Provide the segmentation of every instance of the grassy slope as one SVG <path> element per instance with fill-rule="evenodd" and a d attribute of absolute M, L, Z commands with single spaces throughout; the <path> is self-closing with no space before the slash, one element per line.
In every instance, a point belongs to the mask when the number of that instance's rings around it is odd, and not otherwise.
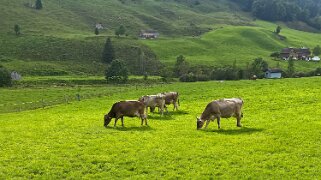
<path fill-rule="evenodd" d="M 4 0 L 0 2 L 0 16 L 3 17 L 0 22 L 0 39 L 2 43 L 0 47 L 0 62 L 12 70 L 16 70 L 25 74 L 45 74 L 50 71 L 54 75 L 68 73 L 73 73 L 83 72 L 92 74 L 97 72 L 97 64 L 93 63 L 94 61 L 99 62 L 102 48 L 105 41 L 106 36 L 113 35 L 114 30 L 121 24 L 125 25 L 127 31 L 131 38 L 115 45 L 122 49 L 126 46 L 137 46 L 132 37 L 137 37 L 138 33 L 141 29 L 156 29 L 163 35 L 182 35 L 189 34 L 191 23 L 205 30 L 211 27 L 213 23 L 242 24 L 246 24 L 248 21 L 246 17 L 238 14 L 237 7 L 223 0 L 219 0 L 213 1 L 207 0 L 196 6 L 190 4 L 185 1 L 180 2 L 164 1 L 138 1 L 124 0 L 124 4 L 117 0 L 109 1 L 98 0 L 92 1 L 79 0 L 77 2 L 69 0 L 63 1 L 59 5 L 58 1 L 43 1 L 44 9 L 39 11 L 24 6 L 24 3 L 33 2 L 28 0 L 20 0 L 14 1 Z M 95 23 L 100 22 L 108 29 L 101 31 L 101 35 L 95 39 L 93 32 Z M 22 34 L 20 38 L 14 35 L 13 28 L 14 24 L 20 24 Z M 127 54 L 129 58 L 134 54 Z M 38 72 L 40 68 L 45 72 Z M 230 13 L 233 9 L 236 13 Z M 99 69 L 100 74 L 104 71 Z M 126 54 L 126 51 L 121 53 Z"/>
<path fill-rule="evenodd" d="M 281 34 L 287 37 L 287 41 L 280 41 L 273 34 L 276 24 L 259 21 L 251 22 L 246 14 L 239 12 L 236 6 L 224 0 L 211 1 L 207 0 L 196 6 L 189 4 L 184 1 L 175 2 L 171 1 L 151 1 L 139 0 L 135 1 L 125 0 L 123 4 L 116 0 L 110 1 L 95 0 L 91 1 L 80 0 L 76 2 L 71 0 L 63 1 L 59 5 L 58 1 L 44 1 L 44 10 L 36 11 L 23 5 L 27 0 L 12 1 L 6 0 L 0 2 L 0 16 L 4 17 L 0 22 L 0 39 L 3 43 L 0 47 L 0 62 L 12 70 L 16 70 L 25 74 L 51 75 L 78 74 L 82 72 L 93 74 L 102 74 L 105 67 L 99 64 L 103 45 L 107 36 L 113 35 L 114 30 L 121 24 L 125 25 L 130 36 L 120 40 L 115 38 L 117 48 L 123 49 L 118 53 L 128 58 L 135 57 L 135 53 L 127 53 L 126 48 L 136 46 L 146 45 L 151 47 L 161 61 L 168 65 L 173 65 L 177 56 L 181 54 L 185 55 L 192 64 L 221 65 L 231 65 L 236 59 L 237 65 L 243 67 L 254 58 L 261 57 L 269 60 L 270 66 L 274 66 L 278 63 L 269 58 L 269 54 L 287 46 L 307 46 L 311 48 L 320 43 L 320 34 L 307 33 L 290 29 L 283 27 Z M 162 38 L 157 40 L 136 42 L 135 38 L 140 29 L 148 29 L 150 28 L 159 30 Z M 191 23 L 202 29 L 214 28 L 214 30 L 198 38 L 181 35 L 190 34 Z M 101 32 L 101 36 L 95 37 L 93 33 L 93 27 L 96 22 L 102 22 L 108 29 Z M 320 64 L 301 62 L 297 62 L 297 69 L 307 71 L 315 68 Z M 16 37 L 13 33 L 13 24 L 21 25 L 22 37 Z M 286 62 L 280 62 L 281 67 L 287 68 Z M 251 26 L 237 26 L 252 24 Z"/>
<path fill-rule="evenodd" d="M 320 179 L 320 155 L 321 141 L 319 116 L 321 115 L 320 106 L 320 78 L 270 80 L 185 83 L 173 84 L 151 88 L 141 88 L 127 92 L 117 92 L 108 97 L 100 98 L 39 110 L 18 113 L 0 114 L 0 175 L 1 179 L 20 178 L 83 178 L 151 179 L 162 178 L 221 178 L 225 179 L 236 178 L 263 179 L 268 178 L 277 179 L 281 178 Z M 102 117 L 115 101 L 123 99 L 134 99 L 144 94 L 149 94 L 177 89 L 181 95 L 181 110 L 161 118 L 157 113 L 149 116 L 150 127 L 141 127 L 138 119 L 125 118 L 125 128 L 104 128 Z M 241 97 L 245 100 L 244 109 L 243 128 L 234 127 L 236 123 L 234 119 L 221 119 L 222 130 L 217 130 L 216 123 L 210 123 L 208 130 L 196 131 L 195 116 L 200 114 L 209 101 L 223 97 Z M 7 93 L 8 97 L 15 93 Z"/>
<path fill-rule="evenodd" d="M 254 26 L 221 26 L 216 28 L 215 30 L 204 35 L 199 38 L 177 38 L 173 39 L 167 38 L 150 41 L 141 41 L 153 49 L 163 62 L 170 64 L 174 64 L 176 57 L 181 54 L 187 57 L 187 60 L 192 64 L 219 65 L 232 65 L 235 60 L 239 66 L 246 66 L 246 64 L 254 58 L 261 57 L 269 61 L 270 66 L 276 66 L 277 62 L 270 58 L 269 55 L 273 52 L 278 51 L 282 48 L 290 46 L 297 47 L 308 47 L 312 48 L 319 44 L 321 38 L 320 34 L 309 33 L 295 30 L 284 27 L 281 32 L 281 35 L 286 36 L 287 40 L 283 41 L 279 40 L 274 34 L 273 32 L 277 24 L 260 21 L 256 21 Z M 304 70 L 312 69 L 319 66 L 319 64 L 303 62 L 297 62 L 297 69 Z M 280 65 L 286 69 L 287 63 L 280 60 Z"/>

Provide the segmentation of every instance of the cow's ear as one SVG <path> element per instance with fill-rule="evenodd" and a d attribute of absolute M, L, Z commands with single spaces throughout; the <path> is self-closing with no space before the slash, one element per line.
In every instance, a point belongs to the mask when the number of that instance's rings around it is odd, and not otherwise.
<path fill-rule="evenodd" d="M 197 121 L 200 121 L 200 118 L 196 116 Z"/>

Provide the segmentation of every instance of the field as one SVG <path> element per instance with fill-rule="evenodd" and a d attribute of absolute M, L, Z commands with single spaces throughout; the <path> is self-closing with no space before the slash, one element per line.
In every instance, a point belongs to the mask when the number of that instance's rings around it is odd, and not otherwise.
<path fill-rule="evenodd" d="M 0 16 L 4 17 L 0 24 L 0 39 L 3 43 L 0 47 L 0 63 L 12 71 L 17 71 L 25 76 L 54 75 L 103 75 L 106 67 L 101 61 L 102 50 L 107 37 L 111 37 L 115 47 L 117 58 L 128 62 L 132 71 L 140 65 L 131 62 L 138 58 L 136 47 L 142 48 L 147 58 L 157 61 L 153 57 L 172 69 L 178 55 L 184 55 L 191 65 L 204 65 L 217 66 L 232 65 L 235 60 L 236 65 L 244 69 L 254 58 L 261 57 L 269 62 L 270 67 L 275 67 L 279 64 L 282 69 L 287 69 L 287 61 L 277 61 L 268 56 L 272 53 L 288 46 L 313 48 L 320 43 L 320 33 L 310 33 L 291 29 L 279 22 L 271 23 L 258 20 L 253 21 L 250 14 L 241 11 L 237 5 L 225 0 L 205 0 L 196 6 L 192 1 L 153 1 L 135 0 L 110 1 L 96 0 L 94 4 L 83 0 L 75 1 L 46 1 L 43 10 L 37 11 L 25 5 L 29 1 L 23 0 L 12 1 L 4 0 L 0 2 Z M 137 38 L 141 29 L 154 29 L 160 31 L 160 38 L 156 40 L 141 40 Z M 296 62 L 297 71 L 311 71 L 320 66 L 319 63 L 305 62 Z M 127 36 L 116 38 L 113 32 L 121 25 L 125 25 Z M 282 25 L 281 35 L 288 39 L 280 41 L 273 32 L 278 24 Z M 94 33 L 94 24 L 100 22 L 106 27 L 97 37 Z M 21 36 L 16 36 L 12 28 L 15 24 L 19 24 L 21 28 Z M 192 36 L 199 31 L 203 32 L 201 36 Z M 136 72 L 132 74 L 140 74 Z"/>
<path fill-rule="evenodd" d="M 109 95 L 87 99 L 35 110 L 0 114 L 0 179 L 26 178 L 49 179 L 78 178 L 91 179 L 187 179 L 293 179 L 321 179 L 321 160 L 320 109 L 321 77 L 308 78 L 272 80 L 242 81 L 219 81 L 188 83 L 178 83 L 145 87 L 118 87 L 94 86 L 86 87 L 88 91 L 113 91 Z M 142 95 L 158 93 L 163 91 L 178 91 L 181 95 L 180 100 L 181 104 L 179 112 L 170 112 L 162 117 L 157 114 L 149 114 L 149 126 L 140 126 L 139 118 L 125 118 L 125 128 L 121 127 L 120 123 L 115 127 L 103 128 L 103 115 L 108 111 L 114 102 L 125 99 L 136 99 Z M 224 97 L 242 97 L 245 103 L 243 110 L 244 115 L 242 128 L 237 128 L 235 119 L 221 119 L 221 129 L 217 128 L 216 122 L 211 122 L 207 130 L 196 130 L 196 116 L 199 116 L 209 101 Z M 18 89 L 0 89 L 2 97 L 6 97 L 6 102 L 22 101 L 27 96 L 27 100 L 39 100 L 40 96 Z M 65 93 L 67 87 L 49 87 L 43 92 L 46 96 L 54 98 Z"/>
<path fill-rule="evenodd" d="M 162 38 L 151 41 L 140 41 L 152 49 L 165 64 L 174 65 L 177 56 L 184 55 L 189 63 L 193 65 L 199 64 L 217 66 L 232 65 L 235 60 L 238 66 L 244 68 L 256 58 L 260 57 L 268 61 L 270 67 L 276 67 L 279 62 L 280 68 L 287 69 L 287 61 L 276 60 L 270 57 L 270 54 L 274 52 L 280 52 L 282 48 L 289 47 L 308 47 L 312 49 L 319 44 L 320 40 L 319 34 L 300 31 L 288 28 L 284 25 L 280 24 L 282 26 L 281 35 L 286 37 L 286 40 L 280 40 L 274 33 L 277 24 L 258 20 L 253 22 L 252 26 L 242 26 L 216 25 L 213 31 L 207 33 L 199 37 L 166 38 Z M 308 62 L 304 61 L 297 61 L 297 70 L 302 71 L 308 71 L 320 66 L 319 63 Z"/>

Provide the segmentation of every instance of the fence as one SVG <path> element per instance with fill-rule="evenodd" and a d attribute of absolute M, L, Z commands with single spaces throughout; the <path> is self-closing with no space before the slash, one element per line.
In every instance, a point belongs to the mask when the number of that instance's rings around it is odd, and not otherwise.
<path fill-rule="evenodd" d="M 71 95 L 63 95 L 59 97 L 52 99 L 47 99 L 43 98 L 37 101 L 23 102 L 15 101 L 17 102 L 6 103 L 0 104 L 0 113 L 20 112 L 22 111 L 48 107 L 61 104 L 66 104 L 77 101 L 94 98 L 107 96 L 111 96 L 117 93 L 120 93 L 126 91 L 135 89 L 135 90 L 153 87 L 154 85 L 143 85 L 145 86 L 137 85 L 130 85 L 128 86 L 124 85 L 126 86 L 121 86 L 116 90 L 118 91 L 109 91 L 101 93 L 88 93 L 78 92 Z M 162 84 L 158 84 L 160 85 L 155 85 L 158 86 L 162 86 Z"/>

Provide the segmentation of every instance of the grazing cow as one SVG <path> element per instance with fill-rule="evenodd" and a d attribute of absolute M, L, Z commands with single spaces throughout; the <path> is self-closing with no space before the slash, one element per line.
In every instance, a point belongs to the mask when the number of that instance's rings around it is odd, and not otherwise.
<path fill-rule="evenodd" d="M 164 92 L 162 93 L 157 94 L 159 95 L 163 95 L 165 99 L 165 105 L 164 107 L 167 112 L 168 112 L 166 105 L 174 104 L 172 105 L 174 105 L 174 109 L 173 110 L 175 110 L 175 109 L 178 110 L 178 106 L 180 105 L 179 98 L 179 93 L 177 92 Z M 155 110 L 151 108 L 152 113 Z"/>
<path fill-rule="evenodd" d="M 146 95 L 139 98 L 139 101 L 143 103 L 145 105 L 146 111 L 147 112 L 149 106 L 150 108 L 152 113 L 156 106 L 157 107 L 161 110 L 160 111 L 161 115 L 163 115 L 165 103 L 164 95 L 160 94 L 156 95 Z"/>
<path fill-rule="evenodd" d="M 110 122 L 112 118 L 115 118 L 115 121 L 114 126 L 116 126 L 117 121 L 120 117 L 121 118 L 122 126 L 124 127 L 123 117 L 125 116 L 132 117 L 138 116 L 142 120 L 141 124 L 142 126 L 145 119 L 145 125 L 147 125 L 147 117 L 144 112 L 145 106 L 144 108 L 144 104 L 138 101 L 132 100 L 130 101 L 122 101 L 114 103 L 109 113 L 104 116 L 104 126 L 107 127 L 107 126 Z"/>
<path fill-rule="evenodd" d="M 242 110 L 243 100 L 239 98 L 231 98 L 229 99 L 223 99 L 215 100 L 211 102 L 207 105 L 200 118 L 197 118 L 197 129 L 198 129 L 202 128 L 205 121 L 206 121 L 206 125 L 205 128 L 206 128 L 211 120 L 213 121 L 217 119 L 218 128 L 220 128 L 220 118 L 224 118 L 235 117 L 237 120 L 237 126 L 239 127 L 243 126 L 241 124 L 241 119 L 243 116 Z"/>
<path fill-rule="evenodd" d="M 179 93 L 177 92 L 165 92 L 161 93 L 165 96 L 165 105 L 169 105 L 172 104 L 174 105 L 174 109 L 173 110 L 175 110 L 175 109 L 178 110 L 178 106 L 180 106 L 179 97 Z M 167 108 L 166 109 L 167 111 Z"/>

